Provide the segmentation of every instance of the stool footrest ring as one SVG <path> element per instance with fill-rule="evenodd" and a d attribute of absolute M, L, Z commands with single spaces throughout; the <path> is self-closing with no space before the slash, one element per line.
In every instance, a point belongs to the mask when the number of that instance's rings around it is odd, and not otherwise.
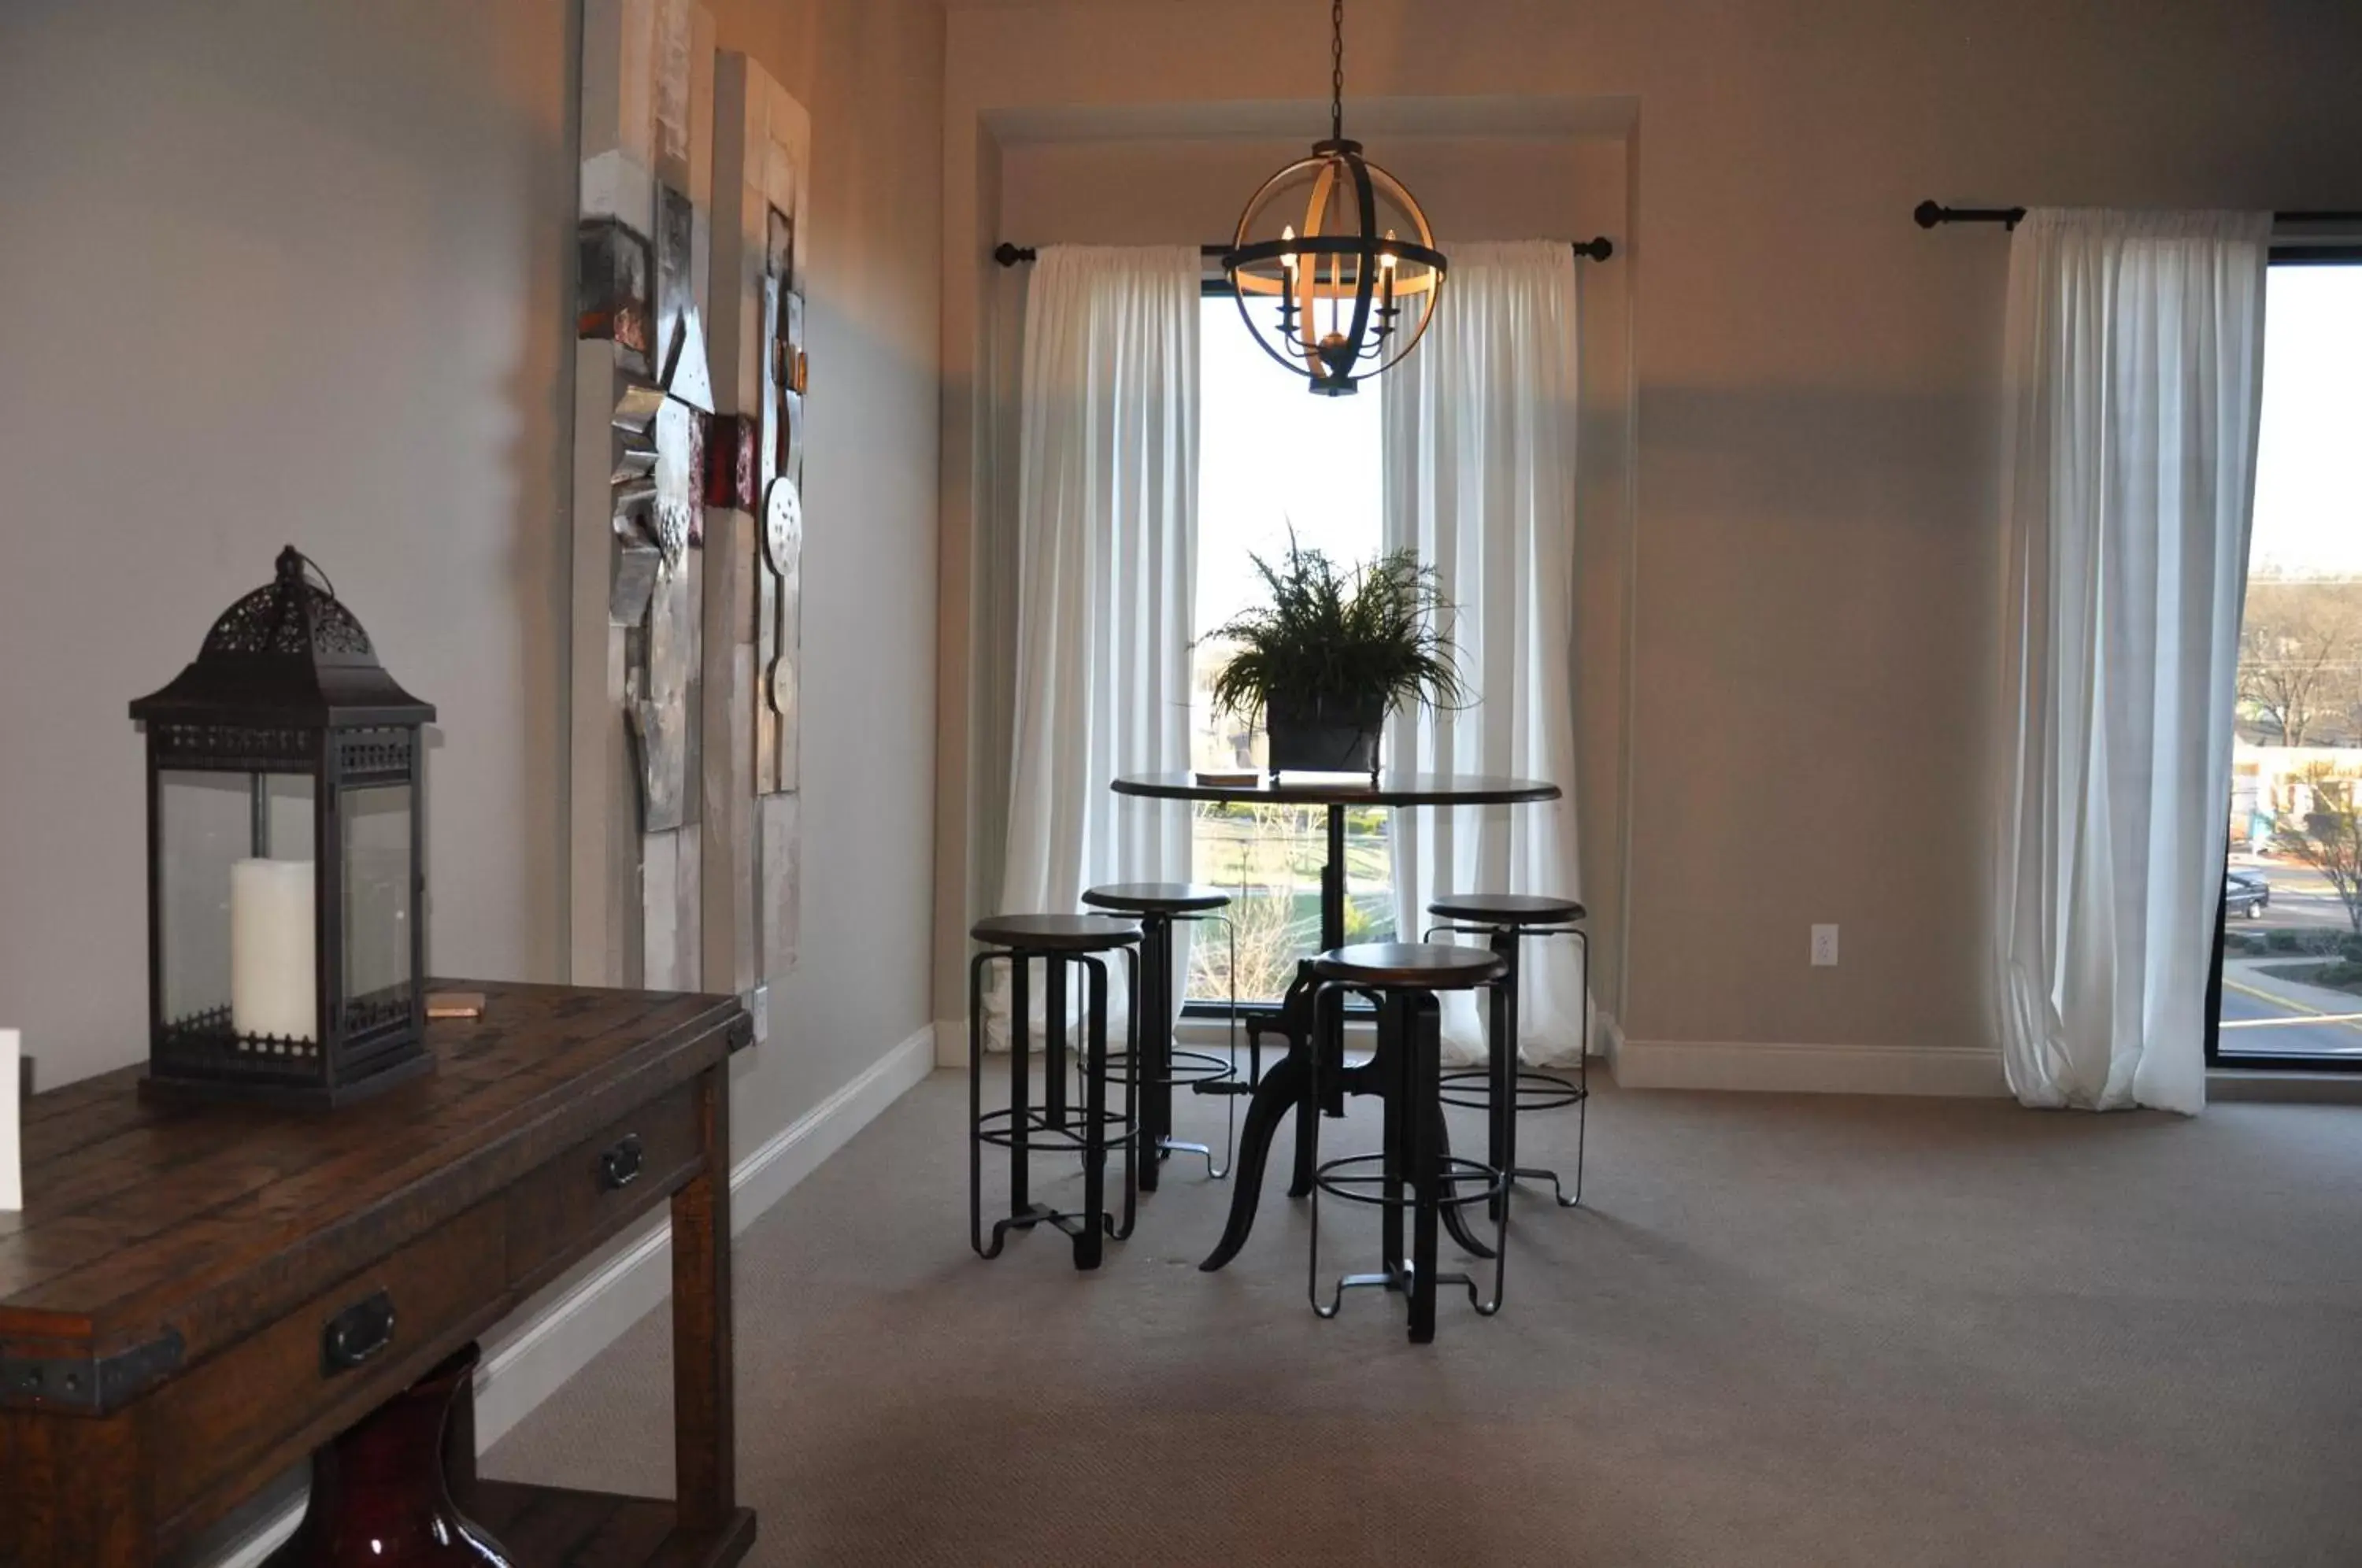
<path fill-rule="evenodd" d="M 1007 1109 L 987 1112 L 973 1124 L 974 1140 L 1002 1148 L 1013 1148 L 1021 1131 L 1029 1153 L 1076 1155 L 1087 1152 L 1088 1126 L 1087 1113 L 1078 1108 L 1069 1108 L 1064 1124 L 1053 1122 L 1042 1108 L 1028 1107 L 1021 1130 L 1013 1121 L 1016 1112 Z M 1100 1125 L 1118 1136 L 1108 1140 L 1108 1147 L 1118 1147 L 1121 1137 L 1128 1137 L 1126 1115 L 1119 1111 L 1105 1111 L 1099 1119 Z"/>
<path fill-rule="evenodd" d="M 1515 1110 L 1519 1113 L 1553 1110 L 1578 1104 L 1588 1098 L 1588 1089 L 1551 1073 L 1522 1068 L 1516 1074 Z M 1445 1104 L 1464 1109 L 1491 1110 L 1493 1102 L 1490 1069 L 1479 1067 L 1449 1071 L 1440 1075 L 1440 1097 Z"/>
<path fill-rule="evenodd" d="M 1142 1086 L 1192 1087 L 1203 1092 L 1222 1092 L 1205 1086 L 1225 1083 L 1235 1077 L 1236 1066 L 1225 1057 L 1205 1051 L 1175 1049 L 1169 1053 L 1169 1070 L 1164 1077 L 1128 1077 L 1134 1058 L 1130 1052 L 1112 1052 L 1105 1056 L 1096 1073 L 1111 1083 L 1131 1083 Z"/>
<path fill-rule="evenodd" d="M 1370 1154 L 1327 1161 L 1315 1167 L 1314 1179 L 1320 1191 L 1341 1199 L 1380 1207 L 1408 1208 L 1413 1200 L 1408 1197 L 1389 1197 L 1383 1193 L 1357 1189 L 1380 1187 L 1392 1178 L 1407 1189 L 1413 1185 L 1407 1178 L 1389 1177 L 1384 1154 Z M 1511 1176 L 1474 1158 L 1454 1155 L 1440 1160 L 1440 1183 L 1447 1188 L 1473 1185 L 1473 1191 L 1449 1190 L 1437 1200 L 1439 1207 L 1457 1207 L 1485 1202 L 1506 1192 Z"/>

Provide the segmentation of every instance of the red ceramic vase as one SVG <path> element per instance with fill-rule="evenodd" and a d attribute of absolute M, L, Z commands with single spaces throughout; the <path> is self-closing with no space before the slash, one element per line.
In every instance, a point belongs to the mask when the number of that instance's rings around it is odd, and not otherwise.
<path fill-rule="evenodd" d="M 459 1511 L 452 1499 L 442 1461 L 442 1436 L 451 1403 L 478 1364 L 478 1347 L 470 1343 L 315 1455 L 307 1513 L 299 1530 L 265 1562 L 269 1568 L 514 1568 L 505 1551 Z"/>

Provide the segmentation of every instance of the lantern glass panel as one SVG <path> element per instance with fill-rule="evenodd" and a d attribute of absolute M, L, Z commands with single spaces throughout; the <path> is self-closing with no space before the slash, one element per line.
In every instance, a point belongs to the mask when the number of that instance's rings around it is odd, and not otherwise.
<path fill-rule="evenodd" d="M 311 1042 L 317 1034 L 314 860 L 316 831 L 315 782 L 305 774 L 165 769 L 157 774 L 159 841 L 156 876 L 164 1024 L 178 1032 L 237 1036 L 242 1045 L 266 1041 Z"/>
<path fill-rule="evenodd" d="M 359 1034 L 390 1022 L 407 1021 L 411 1013 L 414 868 L 413 836 L 414 787 L 407 783 L 352 789 L 343 795 L 343 971 L 349 1034 Z"/>

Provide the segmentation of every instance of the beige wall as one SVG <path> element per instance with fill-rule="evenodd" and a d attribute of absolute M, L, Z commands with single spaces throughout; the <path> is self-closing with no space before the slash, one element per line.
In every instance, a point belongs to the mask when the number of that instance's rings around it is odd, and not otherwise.
<path fill-rule="evenodd" d="M 429 765 L 431 962 L 444 972 L 551 979 L 565 968 L 565 621 L 576 8 L 563 0 L 364 6 L 19 0 L 0 13 L 0 208 L 9 235 L 0 270 L 14 324 L 0 360 L 0 470 L 8 474 L 0 583 L 0 1021 L 22 1028 L 50 1084 L 139 1059 L 144 1015 L 140 743 L 123 709 L 192 657 L 214 613 L 267 578 L 275 548 L 292 539 L 327 568 L 403 681 L 441 709 Z M 738 1132 L 743 1149 L 791 1120 L 925 1022 L 931 778 L 942 17 L 930 0 L 731 0 L 716 6 L 722 46 L 748 49 L 812 110 L 815 134 L 808 547 L 805 935 L 802 968 L 774 994 L 774 1039 L 741 1077 Z"/>
<path fill-rule="evenodd" d="M 1639 425 L 1629 729 L 1628 1033 L 1637 1040 L 1979 1048 L 1988 1044 L 1981 985 L 1981 827 L 1996 534 L 1992 495 L 2005 237 L 1989 228 L 1923 233 L 1908 218 L 1917 200 L 2166 205 L 2362 206 L 2362 101 L 2350 78 L 2362 51 L 2362 7 L 2283 0 L 2061 6 L 2051 0 L 1661 1 L 1645 6 L 1561 6 L 1531 0 L 1363 0 L 1349 17 L 1348 84 L 1356 96 L 1549 116 L 1611 98 L 1637 100 L 1630 223 L 1616 232 L 1631 278 Z M 1154 116 L 1257 116 L 1296 99 L 1316 130 L 1327 50 L 1325 6 L 1209 0 L 1190 5 L 955 6 L 945 110 L 944 701 L 966 687 L 977 324 L 1006 139 L 1098 120 L 1110 135 Z M 1808 923 L 1841 922 L 1845 962 L 1834 971 L 1806 966 Z M 957 884 L 939 886 L 938 986 L 956 939 Z M 947 788 L 938 828 L 955 849 L 969 827 Z M 957 778 L 965 714 L 945 714 L 946 778 Z"/>

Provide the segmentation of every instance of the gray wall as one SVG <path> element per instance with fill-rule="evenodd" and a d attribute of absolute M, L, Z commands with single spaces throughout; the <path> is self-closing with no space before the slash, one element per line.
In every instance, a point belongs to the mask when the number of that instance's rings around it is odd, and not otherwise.
<path fill-rule="evenodd" d="M 0 1023 L 22 1028 L 49 1084 L 137 1061 L 145 1049 L 140 746 L 123 707 L 192 657 L 214 613 L 269 577 L 272 552 L 292 539 L 322 561 L 404 682 L 441 708 L 430 767 L 431 963 L 444 974 L 557 979 L 564 970 L 566 495 L 577 9 L 564 0 L 351 4 L 12 0 L 0 15 L 1 281 L 13 322 L 0 356 Z M 714 6 L 722 47 L 748 50 L 813 112 L 812 411 L 808 476 L 805 935 L 800 970 L 774 994 L 774 1035 L 738 1087 L 741 1151 L 800 1114 L 926 1022 L 930 891 L 942 15 L 928 0 L 730 0 Z"/>

